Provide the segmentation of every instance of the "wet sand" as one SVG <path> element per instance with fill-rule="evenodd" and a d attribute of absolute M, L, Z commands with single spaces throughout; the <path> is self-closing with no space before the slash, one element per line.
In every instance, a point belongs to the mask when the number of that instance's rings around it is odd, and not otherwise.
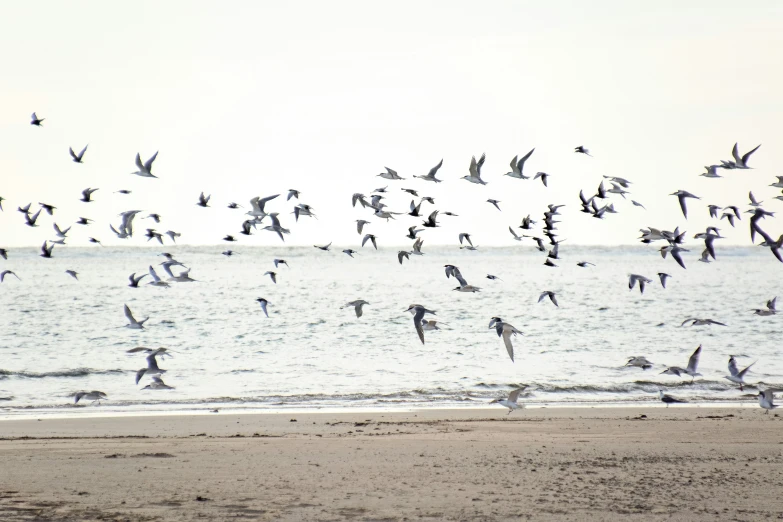
<path fill-rule="evenodd" d="M 527 409 L 505 416 L 505 409 L 357 413 L 262 414 L 53 419 L 0 421 L 0 521 L 86 521 L 305 520 L 309 521 L 494 520 L 630 520 L 747 521 L 783 519 L 783 418 L 749 405 L 741 408 L 676 407 L 580 408 Z"/>

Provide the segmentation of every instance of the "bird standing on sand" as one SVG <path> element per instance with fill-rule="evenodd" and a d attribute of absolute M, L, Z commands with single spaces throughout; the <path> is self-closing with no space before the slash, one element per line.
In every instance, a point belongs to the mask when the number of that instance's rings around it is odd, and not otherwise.
<path fill-rule="evenodd" d="M 687 403 L 688 401 L 682 399 L 678 399 L 668 394 L 664 394 L 662 390 L 659 390 L 659 397 L 662 402 L 666 403 L 666 407 L 668 408 L 670 404 L 677 403 Z"/>

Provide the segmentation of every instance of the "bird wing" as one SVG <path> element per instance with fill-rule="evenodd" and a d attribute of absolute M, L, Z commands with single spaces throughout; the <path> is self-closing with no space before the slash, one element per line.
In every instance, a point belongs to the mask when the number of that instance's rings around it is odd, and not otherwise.
<path fill-rule="evenodd" d="M 422 322 L 422 320 L 425 314 L 425 309 L 422 307 L 415 308 L 415 312 L 413 320 L 415 328 L 420 340 L 423 344 L 425 343 Z"/>
<path fill-rule="evenodd" d="M 141 153 L 137 153 L 135 160 L 135 164 L 140 171 L 143 170 L 144 166 L 141 161 L 140 154 Z"/>
<path fill-rule="evenodd" d="M 529 157 L 533 154 L 535 148 L 533 148 L 525 155 L 520 159 L 519 160 L 518 165 L 518 169 L 520 173 L 521 174 L 523 170 L 524 164 Z"/>
<path fill-rule="evenodd" d="M 133 316 L 131 311 L 127 305 L 128 304 L 124 305 L 124 313 L 126 317 L 131 324 L 135 324 L 137 322 Z"/>
<path fill-rule="evenodd" d="M 462 275 L 459 269 L 460 268 L 454 267 L 452 271 L 452 273 L 454 276 L 458 281 L 462 287 L 467 286 L 468 284 L 464 277 Z"/>
<path fill-rule="evenodd" d="M 156 158 L 158 154 L 157 150 L 156 153 L 144 163 L 144 169 L 148 171 L 149 172 L 151 171 L 152 165 Z"/>
<path fill-rule="evenodd" d="M 753 362 L 755 363 L 752 363 L 745 368 L 737 374 L 738 377 L 743 378 L 746 373 L 757 361 Z"/>
<path fill-rule="evenodd" d="M 738 150 L 738 145 L 736 142 L 732 150 L 732 155 L 736 163 L 737 163 L 741 162 L 741 158 L 739 157 Z"/>
<path fill-rule="evenodd" d="M 508 401 L 512 403 L 516 403 L 520 394 L 524 389 L 524 387 L 520 388 L 518 388 L 509 393 Z"/>
<path fill-rule="evenodd" d="M 469 169 L 470 175 L 473 177 L 477 177 L 477 164 L 475 156 L 473 156 L 471 162 Z"/>
<path fill-rule="evenodd" d="M 434 177 L 437 172 L 441 167 L 443 163 L 443 158 L 437 165 L 430 170 L 427 176 L 428 177 Z"/>
<path fill-rule="evenodd" d="M 150 264 L 149 269 L 149 273 L 152 278 L 156 283 L 161 281 L 160 277 L 157 274 L 153 267 Z"/>
<path fill-rule="evenodd" d="M 514 231 L 510 225 L 509 228 L 508 226 L 509 231 L 515 239 L 519 239 L 519 237 Z"/>
<path fill-rule="evenodd" d="M 502 337 L 508 353 L 513 363 L 514 361 L 514 352 L 510 337 L 516 333 L 516 329 L 510 325 L 503 325 Z"/>
<path fill-rule="evenodd" d="M 689 359 L 686 369 L 691 372 L 696 373 L 702 348 L 701 344 L 694 352 Z"/>
<path fill-rule="evenodd" d="M 739 373 L 736 363 L 736 361 L 734 357 L 729 358 L 728 369 L 731 376 L 737 376 Z"/>
<path fill-rule="evenodd" d="M 268 302 L 264 301 L 260 303 L 260 305 L 266 316 L 266 317 L 270 317 L 268 315 L 267 306 Z"/>

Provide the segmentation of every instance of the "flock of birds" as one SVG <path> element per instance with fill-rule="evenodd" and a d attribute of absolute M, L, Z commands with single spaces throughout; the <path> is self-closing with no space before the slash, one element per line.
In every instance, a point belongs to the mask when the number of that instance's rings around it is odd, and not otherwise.
<path fill-rule="evenodd" d="M 436 209 L 427 212 L 422 209 L 423 204 L 436 205 L 433 197 L 419 195 L 419 190 L 401 187 L 412 198 L 407 212 L 395 212 L 384 202 L 390 194 L 388 185 L 372 191 L 369 197 L 362 193 L 354 193 L 351 198 L 352 207 L 368 211 L 368 217 L 388 222 L 402 215 L 422 219 L 421 224 L 410 226 L 406 237 L 413 242 L 410 250 L 398 250 L 397 259 L 400 264 L 414 256 L 424 256 L 422 232 L 439 226 L 440 217 L 455 218 L 457 214 Z M 509 225 L 508 230 L 514 240 L 520 242 L 529 239 L 542 254 L 544 266 L 557 269 L 560 258 L 557 229 L 559 210 L 565 205 L 549 204 L 543 216 L 540 234 L 534 232 L 537 222 L 528 215 L 522 219 L 519 234 Z M 581 189 L 578 195 L 582 212 L 597 220 L 618 212 L 609 198 L 617 195 L 625 199 L 632 181 L 617 176 L 604 176 L 594 194 L 587 198 Z M 250 210 L 243 216 L 238 235 L 249 236 L 260 230 L 271 232 L 284 242 L 290 230 L 283 225 L 278 211 L 267 211 L 267 206 L 281 194 L 250 199 Z M 150 264 L 146 273 L 136 272 L 129 275 L 129 287 L 138 289 L 148 275 L 147 286 L 160 287 L 197 281 L 189 276 L 191 269 L 168 253 L 164 253 L 165 260 L 160 265 L 168 278 L 164 280 Z M 650 227 L 641 230 L 640 242 L 647 244 L 662 241 L 659 251 L 664 260 L 669 256 L 685 270 L 686 232 L 662 230 Z M 783 234 L 776 240 L 761 228 L 761 221 L 775 214 L 765 210 L 750 191 L 749 196 L 749 226 L 751 243 L 755 243 L 757 236 L 763 240 L 758 243 L 782 262 Z M 169 349 L 138 347 L 127 351 L 131 355 L 144 354 L 147 364 L 136 373 L 137 386 L 145 376 L 153 380 L 141 389 L 160 390 L 174 389 L 163 382 L 157 359 L 173 355 Z M 704 178 L 720 178 L 723 172 L 752 169 L 747 162 L 760 145 L 741 155 L 735 143 L 731 159 L 705 166 Z M 404 311 L 412 313 L 414 329 L 421 343 L 425 344 L 425 332 L 439 330 L 438 321 L 425 317 L 437 313 L 421 304 L 412 304 Z M 63 228 L 53 221 L 54 239 L 45 241 L 41 248 L 41 258 L 53 258 L 55 245 L 64 245 L 72 226 L 90 226 L 93 220 L 81 216 L 73 225 Z M 526 175 L 525 165 L 536 149 L 532 149 L 524 155 L 514 157 L 505 176 L 520 180 L 539 179 L 547 187 L 550 175 L 544 172 Z M 523 333 L 500 317 L 491 317 L 489 325 L 502 340 L 512 363 L 515 359 L 512 338 Z M 694 236 L 705 244 L 698 262 L 709 263 L 716 259 L 715 241 L 723 238 L 717 226 L 711 226 Z M 119 225 L 109 224 L 108 229 L 120 239 L 133 238 L 133 222 L 142 210 L 130 210 L 119 213 Z M 17 207 L 28 227 L 38 227 L 42 212 L 53 217 L 57 206 L 39 201 L 39 208 L 33 213 L 31 203 Z M 735 205 L 724 207 L 711 204 L 707 207 L 710 217 L 719 221 L 726 220 L 732 228 L 741 220 L 743 212 Z M 444 266 L 446 279 L 454 278 L 458 284 L 453 290 L 468 293 L 480 292 L 481 288 L 468 282 L 457 266 L 449 264 Z M 702 347 L 698 346 L 685 368 L 668 366 L 662 374 L 696 377 Z M 482 154 L 479 159 L 472 158 L 463 180 L 478 185 L 487 185 L 481 174 L 487 156 Z M 743 390 L 745 376 L 754 363 L 739 371 L 735 356 L 730 356 L 726 378 Z M 144 162 L 137 152 L 133 175 L 154 180 L 153 167 L 157 152 Z M 378 250 L 378 236 L 363 232 L 373 222 L 368 219 L 356 219 L 356 230 L 362 238 L 361 246 L 371 245 Z M 147 228 L 145 238 L 164 244 L 164 236 L 174 243 L 181 234 L 172 230 L 160 232 L 154 228 Z M 513 390 L 508 397 L 491 401 L 509 408 L 509 413 L 524 406 L 517 403 L 522 387 Z M 688 200 L 701 198 L 683 189 L 670 194 L 677 197 L 684 219 L 688 217 Z M 628 289 L 637 287 L 642 294 L 653 279 L 640 274 L 629 274 Z M 767 411 L 779 407 L 773 403 L 775 388 L 758 392 L 759 405 Z M 101 391 L 81 391 L 74 396 L 75 403 L 83 399 L 99 403 L 109 397 Z M 297 202 L 292 211 L 295 219 L 317 217 L 312 206 Z M 413 175 L 418 179 L 435 184 L 444 182 L 436 176 L 443 164 L 442 160 L 424 175 Z M 128 329 L 142 330 L 147 319 L 137 320 L 126 304 L 124 310 Z M 681 326 L 726 325 L 710 318 L 686 318 Z M 479 250 L 470 233 L 464 232 L 458 234 L 460 249 Z M 752 309 L 759 317 L 776 315 L 776 298 L 771 298 L 764 308 Z M 625 365 L 647 370 L 654 365 L 643 356 L 634 356 Z M 348 303 L 342 308 L 352 308 L 357 318 L 361 318 L 367 301 L 360 299 Z M 387 167 L 378 177 L 395 182 L 406 180 L 393 169 Z M 83 164 L 88 145 L 77 152 L 69 148 L 71 161 Z M 539 303 L 546 300 L 559 307 L 555 291 L 545 290 L 539 296 Z M 88 187 L 82 191 L 80 201 L 88 204 L 99 189 Z M 210 207 L 211 196 L 202 192 L 194 202 L 198 207 Z M 685 401 L 659 391 L 660 400 L 668 405 Z M 263 296 L 256 299 L 267 319 L 271 303 Z M 9 276 L 22 280 L 12 270 L 1 270 L 0 284 Z M 41 128 L 45 120 L 32 113 L 30 124 Z M 300 190 L 290 189 L 285 198 L 286 202 L 300 197 Z M 664 290 L 670 274 L 661 272 L 656 275 Z M 144 218 L 160 224 L 162 218 L 158 213 L 150 213 Z M 578 145 L 573 153 L 592 156 L 587 148 Z M 223 241 L 233 244 L 239 238 L 232 233 L 223 236 Z M 488 203 L 501 212 L 500 200 L 486 199 Z M 277 283 L 277 273 L 270 269 L 264 275 Z M 576 265 L 587 270 L 594 264 L 588 261 L 580 261 Z M 769 186 L 783 189 L 783 176 Z M 322 251 L 330 251 L 331 243 L 313 246 Z M 359 252 L 349 248 L 341 251 L 351 258 Z M 78 281 L 78 271 L 70 269 L 65 273 Z M 226 206 L 233 211 L 243 207 L 232 201 Z M 0 257 L 8 259 L 8 249 L 0 248 Z M 275 270 L 287 260 L 273 259 Z M 222 254 L 229 257 L 238 253 L 227 248 Z M 89 236 L 88 242 L 100 244 L 100 240 Z M 645 208 L 642 203 L 630 199 L 634 206 Z M 495 275 L 486 274 L 488 280 L 501 279 Z M 774 198 L 783 201 L 783 190 Z M 118 190 L 122 194 L 129 194 L 130 190 Z M 4 200 L 0 196 L 0 212 Z"/>

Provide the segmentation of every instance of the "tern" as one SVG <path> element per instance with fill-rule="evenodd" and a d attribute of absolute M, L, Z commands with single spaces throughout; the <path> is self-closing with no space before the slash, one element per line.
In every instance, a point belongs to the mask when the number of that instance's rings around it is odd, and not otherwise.
<path fill-rule="evenodd" d="M 250 216 L 255 217 L 262 220 L 268 215 L 265 211 L 265 204 L 270 201 L 273 200 L 279 196 L 279 194 L 275 194 L 264 198 L 255 197 L 250 200 L 252 210 L 245 213 Z"/>
<path fill-rule="evenodd" d="M 78 225 L 89 225 L 89 224 L 92 220 L 87 218 L 81 217 L 80 217 L 76 223 Z"/>
<path fill-rule="evenodd" d="M 141 177 L 147 177 L 154 178 L 158 177 L 151 173 L 152 165 L 157 157 L 158 153 L 157 151 L 153 156 L 149 158 L 146 162 L 142 164 L 140 155 L 138 152 L 135 158 L 135 162 L 136 166 L 139 170 L 131 173 L 133 175 L 137 175 Z"/>
<path fill-rule="evenodd" d="M 510 358 L 514 363 L 514 350 L 511 341 L 511 335 L 524 334 L 511 325 L 500 320 L 500 318 L 494 318 L 490 323 L 490 329 L 495 328 L 498 335 L 502 337 L 503 341 Z"/>
<path fill-rule="evenodd" d="M 74 278 L 74 279 L 78 281 L 78 274 L 76 271 L 72 270 L 68 269 L 70 270 L 65 270 L 65 273 Z"/>
<path fill-rule="evenodd" d="M 783 188 L 783 176 L 777 176 L 775 177 L 779 180 L 778 181 L 774 183 L 769 185 L 769 186 L 779 188 Z"/>
<path fill-rule="evenodd" d="M 313 245 L 314 247 L 319 249 L 323 251 L 329 251 L 330 245 L 331 247 L 332 242 L 329 243 L 329 244 L 322 246 L 317 245 Z"/>
<path fill-rule="evenodd" d="M 73 149 L 69 147 L 69 152 L 73 162 L 78 163 L 82 163 L 82 160 L 88 146 L 86 145 L 81 151 L 78 155 L 74 153 Z"/>
<path fill-rule="evenodd" d="M 38 118 L 35 112 L 31 114 L 31 120 L 30 124 L 36 126 L 41 127 L 43 121 L 47 118 Z"/>
<path fill-rule="evenodd" d="M 643 356 L 634 356 L 629 359 L 625 366 L 639 367 L 645 370 L 652 368 L 653 364 L 649 361 Z"/>
<path fill-rule="evenodd" d="M 629 290 L 632 290 L 638 281 L 640 293 L 643 294 L 644 290 L 646 284 L 652 283 L 652 280 L 640 275 L 636 274 L 629 274 Z"/>
<path fill-rule="evenodd" d="M 439 212 L 438 210 L 434 210 L 429 216 L 427 220 L 423 222 L 423 226 L 429 228 L 438 227 L 437 220 L 437 216 Z"/>
<path fill-rule="evenodd" d="M 274 284 L 276 284 L 276 272 L 270 271 L 268 271 L 264 273 L 264 276 L 269 275 Z"/>
<path fill-rule="evenodd" d="M 548 186 L 548 182 L 547 181 L 550 175 L 544 172 L 537 172 L 534 177 L 533 180 L 540 178 L 544 186 L 546 187 Z"/>
<path fill-rule="evenodd" d="M 45 241 L 42 246 L 41 248 L 41 252 L 40 257 L 46 258 L 50 258 L 52 257 L 52 253 L 54 246 L 54 244 L 50 244 L 47 248 L 47 242 Z"/>
<path fill-rule="evenodd" d="M 161 287 L 168 287 L 169 283 L 161 280 L 152 266 L 150 264 L 149 269 L 149 274 L 153 280 L 147 284 L 154 286 Z M 140 280 L 142 276 L 138 278 Z"/>
<path fill-rule="evenodd" d="M 758 361 L 755 361 L 743 369 L 744 370 L 739 371 L 737 366 L 735 357 L 731 355 L 728 364 L 728 368 L 730 375 L 723 377 L 727 379 L 732 382 L 740 385 L 740 391 L 743 391 L 743 386 L 745 383 L 744 378 L 747 371 Z"/>
<path fill-rule="evenodd" d="M 196 205 L 207 208 L 209 206 L 208 203 L 211 197 L 211 195 L 205 196 L 204 192 L 201 192 L 199 198 L 198 203 L 197 201 Z"/>
<path fill-rule="evenodd" d="M 286 260 L 282 259 L 274 259 L 273 262 L 275 266 L 275 268 L 278 268 L 279 265 L 282 264 L 286 265 L 287 268 L 290 268 Z"/>
<path fill-rule="evenodd" d="M 39 203 L 39 204 L 43 210 L 45 210 L 49 215 L 53 215 L 53 211 L 58 208 L 52 205 L 40 202 Z"/>
<path fill-rule="evenodd" d="M 735 169 L 748 169 L 752 168 L 747 165 L 748 158 L 761 146 L 760 144 L 742 156 L 740 158 L 738 151 L 738 143 L 735 144 L 732 150 L 733 162 L 725 162 L 724 165 L 730 165 L 726 168 Z"/>
<path fill-rule="evenodd" d="M 540 294 L 538 301 L 538 303 L 542 302 L 547 296 L 553 304 L 557 307 L 559 307 L 558 302 L 557 304 L 556 296 L 555 292 L 549 291 L 545 291 Z"/>
<path fill-rule="evenodd" d="M 298 200 L 299 199 L 300 191 L 293 189 L 289 189 L 288 192 L 287 196 L 286 201 L 290 200 L 292 197 L 297 199 Z"/>
<path fill-rule="evenodd" d="M 91 195 L 96 191 L 100 189 L 87 188 L 82 191 L 82 196 L 81 201 L 87 203 L 92 202 Z"/>
<path fill-rule="evenodd" d="M 408 228 L 408 234 L 405 236 L 411 239 L 416 239 L 418 233 L 423 231 L 425 229 L 417 229 L 415 225 Z"/>
<path fill-rule="evenodd" d="M 471 246 L 473 246 L 473 244 L 469 233 L 460 233 L 458 237 L 459 237 L 459 241 L 461 246 L 463 243 L 463 238 Z"/>
<path fill-rule="evenodd" d="M 439 324 L 446 325 L 446 323 L 440 322 L 434 320 L 430 320 L 422 319 L 422 327 L 423 331 L 429 331 L 440 330 Z"/>
<path fill-rule="evenodd" d="M 677 192 L 670 194 L 678 197 L 679 203 L 684 217 L 687 219 L 687 212 L 686 199 L 689 198 L 702 199 L 684 190 L 678 190 Z"/>
<path fill-rule="evenodd" d="M 631 200 L 632 204 L 635 206 L 641 207 L 642 208 L 646 210 L 646 206 L 645 208 L 644 205 L 634 200 Z"/>
<path fill-rule="evenodd" d="M 503 281 L 502 279 L 497 276 L 491 274 L 487 274 L 486 277 L 487 279 L 492 280 L 498 280 Z"/>
<path fill-rule="evenodd" d="M 580 145 L 580 146 L 575 147 L 574 152 L 584 154 L 592 157 L 588 149 L 584 148 L 586 147 Z"/>
<path fill-rule="evenodd" d="M 517 409 L 523 409 L 525 405 L 519 405 L 517 401 L 520 394 L 527 386 L 524 386 L 511 391 L 507 398 L 501 399 L 495 399 L 490 402 L 490 404 L 499 404 L 509 409 L 508 416 L 513 411 Z"/>
<path fill-rule="evenodd" d="M 763 316 L 769 316 L 777 314 L 776 305 L 776 297 L 767 301 L 766 305 L 766 309 L 752 309 L 756 315 Z"/>
<path fill-rule="evenodd" d="M 429 171 L 427 175 L 423 176 L 419 176 L 415 175 L 412 177 L 422 179 L 427 181 L 431 181 L 439 184 L 442 180 L 436 178 L 436 174 L 443 164 L 443 158 L 438 164 Z"/>
<path fill-rule="evenodd" d="M 723 166 L 721 165 L 713 165 L 709 166 L 703 166 L 706 171 L 706 172 L 699 175 L 709 178 L 720 178 L 721 176 L 717 174 L 717 169 L 719 168 L 723 168 Z"/>
<path fill-rule="evenodd" d="M 483 154 L 477 162 L 475 156 L 472 157 L 471 163 L 469 169 L 469 175 L 463 176 L 462 180 L 464 179 L 472 183 L 477 184 L 485 185 L 488 183 L 481 179 L 481 168 L 485 161 L 487 155 Z"/>
<path fill-rule="evenodd" d="M 222 251 L 222 255 L 229 257 L 239 254 L 240 253 L 229 249 L 223 252 Z"/>
<path fill-rule="evenodd" d="M 357 231 L 359 235 L 361 235 L 363 230 L 364 225 L 372 224 L 370 222 L 362 219 L 358 220 L 356 220 L 357 226 Z"/>
<path fill-rule="evenodd" d="M 143 278 L 147 276 L 147 274 L 143 274 L 137 278 L 136 273 L 132 273 L 129 277 L 130 282 L 128 286 L 132 288 L 138 288 L 138 284 Z"/>
<path fill-rule="evenodd" d="M 595 266 L 593 263 L 585 261 L 582 261 L 577 263 L 577 266 L 584 268 L 588 266 Z"/>
<path fill-rule="evenodd" d="M 1 248 L 0 249 L 0 257 L 1 257 L 6 260 L 8 259 L 7 254 L 8 254 L 7 249 Z"/>
<path fill-rule="evenodd" d="M 65 230 L 61 230 L 59 226 L 55 223 L 54 222 L 53 226 L 56 236 L 60 238 L 66 238 L 66 236 L 71 227 L 66 228 Z"/>
<path fill-rule="evenodd" d="M 777 408 L 780 405 L 776 405 L 773 403 L 774 397 L 773 393 L 778 390 L 768 389 L 758 393 L 760 407 L 766 410 L 765 414 L 768 414 L 770 410 Z"/>
<path fill-rule="evenodd" d="M 749 205 L 753 207 L 760 207 L 763 202 L 760 202 L 756 200 L 752 192 L 753 191 L 750 191 L 748 196 L 750 201 Z"/>
<path fill-rule="evenodd" d="M 518 156 L 516 156 L 512 159 L 510 165 L 512 171 L 504 174 L 513 178 L 522 179 L 529 179 L 529 176 L 524 176 L 523 171 L 525 162 L 527 161 L 534 151 L 536 149 L 534 148 L 528 152 L 528 153 L 518 160 L 517 161 Z"/>
<path fill-rule="evenodd" d="M 366 234 L 363 238 L 361 246 L 364 247 L 365 243 L 369 240 L 371 241 L 376 251 L 377 249 L 376 236 L 372 234 Z"/>
<path fill-rule="evenodd" d="M 125 327 L 131 329 L 142 329 L 144 328 L 143 324 L 150 318 L 146 318 L 139 322 L 133 317 L 132 313 L 126 303 L 124 306 L 124 313 L 126 317 L 129 322 Z"/>
<path fill-rule="evenodd" d="M 666 287 L 666 282 L 668 278 L 673 277 L 670 275 L 666 273 L 660 272 L 656 274 L 659 276 L 660 282 L 663 288 L 665 289 Z"/>
<path fill-rule="evenodd" d="M 181 233 L 176 232 L 171 230 L 169 230 L 164 233 L 167 235 L 171 238 L 172 242 L 176 243 L 176 239 L 177 237 L 181 237 Z"/>
<path fill-rule="evenodd" d="M 267 309 L 268 304 L 271 304 L 264 298 L 257 298 L 256 300 L 260 305 L 264 313 L 267 318 L 269 317 Z"/>
<path fill-rule="evenodd" d="M 398 251 L 397 256 L 400 265 L 404 264 L 403 263 L 403 259 L 407 259 L 410 260 L 410 252 L 404 251 L 400 250 L 402 251 Z"/>
<path fill-rule="evenodd" d="M 679 399 L 667 394 L 664 394 L 662 390 L 659 390 L 659 397 L 662 402 L 666 403 L 666 407 L 668 408 L 670 404 L 677 403 L 687 403 L 688 401 L 681 399 Z"/>
<path fill-rule="evenodd" d="M 348 307 L 353 307 L 357 318 L 359 318 L 363 315 L 363 311 L 362 307 L 365 305 L 369 305 L 370 303 L 364 300 L 360 299 L 349 302 L 340 309 Z"/>
<path fill-rule="evenodd" d="M 5 270 L 1 272 L 0 273 L 0 283 L 3 283 L 6 276 L 8 275 L 12 275 L 18 279 L 19 280 L 21 280 L 18 276 L 17 274 L 10 270 Z"/>
<path fill-rule="evenodd" d="M 346 254 L 350 257 L 353 258 L 353 254 L 357 254 L 358 252 L 352 249 L 345 249 L 341 251 Z"/>
<path fill-rule="evenodd" d="M 501 202 L 498 200 L 492 199 L 488 199 L 487 202 L 493 204 L 500 212 L 501 210 L 498 204 Z"/>
<path fill-rule="evenodd" d="M 383 167 L 386 171 L 386 172 L 378 174 L 377 176 L 379 176 L 385 179 L 394 180 L 404 180 L 405 178 L 400 177 L 397 172 L 387 167 Z"/>
<path fill-rule="evenodd" d="M 41 210 L 39 209 L 34 215 L 30 216 L 30 214 L 25 214 L 25 219 L 26 223 L 24 223 L 28 226 L 33 227 L 39 226 L 36 223 L 40 214 Z"/>
<path fill-rule="evenodd" d="M 429 313 L 430 314 L 436 315 L 436 312 L 431 310 L 426 309 L 424 306 L 416 304 L 412 304 L 404 311 L 410 312 L 414 315 L 413 320 L 415 329 L 422 344 L 425 344 L 422 322 L 425 314 Z"/>
<path fill-rule="evenodd" d="M 689 359 L 687 367 L 685 369 L 676 366 L 672 367 L 668 367 L 660 374 L 667 374 L 679 376 L 682 374 L 688 375 L 692 377 L 692 383 L 696 376 L 701 376 L 701 374 L 697 372 L 702 347 L 700 344 L 697 349 L 693 353 Z"/>
<path fill-rule="evenodd" d="M 727 326 L 726 324 L 710 319 L 688 318 L 682 322 L 681 327 L 683 327 L 686 323 L 691 322 L 690 326 L 697 326 L 712 325 Z"/>
<path fill-rule="evenodd" d="M 401 188 L 401 190 L 414 196 L 414 197 L 418 197 L 418 194 L 416 190 L 412 189 Z"/>
<path fill-rule="evenodd" d="M 155 222 L 156 223 L 160 223 L 161 217 L 160 215 L 155 213 L 152 213 L 145 217 L 147 218 L 144 219 L 150 218 L 154 220 Z"/>
<path fill-rule="evenodd" d="M 509 226 L 508 229 L 509 231 L 512 235 L 515 241 L 522 241 L 522 237 L 521 237 L 516 234 L 511 226 Z"/>
<path fill-rule="evenodd" d="M 175 276 L 171 270 L 171 266 L 181 263 L 168 261 L 163 263 L 162 264 L 164 270 L 169 276 L 168 281 L 179 282 L 196 282 L 197 280 L 190 278 L 189 273 L 192 270 L 189 268 Z"/>
<path fill-rule="evenodd" d="M 146 356 L 147 368 L 142 368 L 136 372 L 135 383 L 138 384 L 141 379 L 144 375 L 158 375 L 162 374 L 166 372 L 166 370 L 160 369 L 157 363 L 156 356 L 159 351 L 155 351 Z"/>
<path fill-rule="evenodd" d="M 165 384 L 163 380 L 157 375 L 153 375 L 152 378 L 152 383 L 147 385 L 142 388 L 142 390 L 148 389 L 157 390 L 163 389 L 164 390 L 170 390 L 175 388 Z"/>
<path fill-rule="evenodd" d="M 234 209 L 243 208 L 243 207 L 235 202 L 230 202 L 227 206 L 227 208 L 232 209 Z"/>
<path fill-rule="evenodd" d="M 423 243 L 423 239 L 418 237 L 412 246 L 412 250 L 411 254 L 416 255 L 424 255 L 424 254 L 421 250 Z"/>
<path fill-rule="evenodd" d="M 86 392 L 82 391 L 75 394 L 74 399 L 74 404 L 78 403 L 81 399 L 90 400 L 93 404 L 97 402 L 99 405 L 101 400 L 108 400 L 108 396 L 104 392 L 98 391 L 94 391 Z"/>

